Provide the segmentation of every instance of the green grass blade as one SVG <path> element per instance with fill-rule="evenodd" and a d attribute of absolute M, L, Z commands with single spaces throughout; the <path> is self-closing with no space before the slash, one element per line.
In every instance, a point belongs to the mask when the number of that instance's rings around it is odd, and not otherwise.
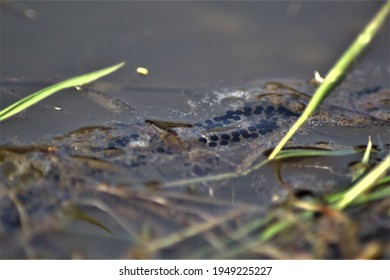
<path fill-rule="evenodd" d="M 96 226 L 104 230 L 113 235 L 115 235 L 109 228 L 94 218 L 90 216 L 83 211 L 76 205 L 71 204 L 66 210 L 66 213 L 71 216 L 75 219 L 78 219 L 86 222 Z"/>
<path fill-rule="evenodd" d="M 354 150 L 320 150 L 300 149 L 293 149 L 289 150 L 283 150 L 278 153 L 274 159 L 276 160 L 294 157 L 304 157 L 323 156 L 343 156 L 357 154 L 358 152 Z"/>
<path fill-rule="evenodd" d="M 309 211 L 306 211 L 301 214 L 295 217 L 289 217 L 283 220 L 279 220 L 271 224 L 266 228 L 264 230 L 261 234 L 260 237 L 260 241 L 262 242 L 266 242 L 273 238 L 276 235 L 295 224 L 295 223 L 300 222 L 304 220 L 306 220 L 313 216 L 313 212 Z"/>
<path fill-rule="evenodd" d="M 383 199 L 387 197 L 390 197 L 390 186 L 387 186 L 387 187 L 380 190 L 369 193 L 363 196 L 358 197 L 355 201 L 352 202 L 353 205 L 361 204 L 369 202 L 374 200 Z"/>
<path fill-rule="evenodd" d="M 37 103 L 43 99 L 59 91 L 64 89 L 82 85 L 89 83 L 93 81 L 109 74 L 113 72 L 122 67 L 126 63 L 122 62 L 121 63 L 99 70 L 89 73 L 68 79 L 59 83 L 53 85 L 43 89 L 28 96 L 18 101 L 6 108 L 0 112 L 0 122 L 20 112 Z"/>
<path fill-rule="evenodd" d="M 383 178 L 377 183 L 380 184 L 390 184 L 390 176 L 387 176 Z"/>
<path fill-rule="evenodd" d="M 357 179 L 367 171 L 370 165 L 369 166 L 369 161 L 372 150 L 372 143 L 371 138 L 369 135 L 368 143 L 363 157 L 360 163 L 357 163 L 352 166 L 353 168 L 353 172 L 352 181 L 354 181 Z"/>
<path fill-rule="evenodd" d="M 360 180 L 353 186 L 352 186 L 350 190 L 346 192 L 341 200 L 335 204 L 335 207 L 340 210 L 345 208 L 347 206 L 354 200 L 360 196 L 363 193 L 369 190 L 373 186 L 375 186 L 375 183 L 389 171 L 390 165 L 390 154 L 378 165 L 365 176 Z"/>
<path fill-rule="evenodd" d="M 361 163 L 366 164 L 370 163 L 369 162 L 369 160 L 372 148 L 372 143 L 370 135 L 369 138 L 366 150 L 361 162 Z"/>
<path fill-rule="evenodd" d="M 352 203 L 353 205 L 361 203 L 365 203 L 365 202 L 377 199 L 380 199 L 390 195 L 390 184 L 389 186 L 379 190 L 368 193 L 362 196 L 357 197 Z M 329 195 L 324 198 L 325 200 L 328 204 L 335 204 L 339 201 L 344 198 L 349 189 L 334 193 L 333 193 Z M 381 178 L 383 179 L 379 180 L 377 185 L 380 185 L 384 178 Z"/>
<path fill-rule="evenodd" d="M 352 65 L 366 48 L 370 43 L 377 32 L 388 16 L 390 9 L 390 1 L 387 1 L 351 45 L 345 52 L 330 71 L 321 85 L 311 99 L 305 110 L 288 132 L 278 144 L 269 157 L 269 159 L 274 159 L 275 157 L 288 141 L 313 113 L 319 105 L 334 88 L 338 86 Z"/>
<path fill-rule="evenodd" d="M 260 237 L 260 241 L 264 242 L 268 241 L 272 238 L 277 234 L 283 231 L 289 227 L 293 224 L 293 221 L 287 220 L 282 220 L 268 226 L 263 232 Z"/>

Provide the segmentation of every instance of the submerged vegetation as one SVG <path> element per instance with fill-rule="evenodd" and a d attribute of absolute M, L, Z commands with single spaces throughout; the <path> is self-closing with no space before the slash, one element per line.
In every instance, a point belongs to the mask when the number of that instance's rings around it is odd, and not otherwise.
<path fill-rule="evenodd" d="M 203 235 L 205 242 L 184 257 L 195 258 L 239 258 L 243 257 L 290 258 L 369 258 L 384 257 L 386 248 L 382 248 L 379 241 L 372 241 L 361 244 L 356 223 L 353 221 L 356 216 L 374 212 L 381 217 L 389 218 L 388 202 L 390 195 L 390 156 L 381 154 L 372 144 L 370 138 L 365 150 L 344 149 L 330 150 L 314 147 L 295 147 L 283 148 L 286 143 L 313 114 L 322 101 L 337 87 L 350 69 L 352 64 L 369 44 L 389 14 L 390 2 L 388 1 L 371 21 L 327 75 L 303 113 L 277 146 L 267 154 L 267 158 L 260 161 L 256 158 L 250 162 L 254 164 L 230 172 L 165 182 L 149 182 L 145 185 L 149 191 L 136 193 L 117 186 L 99 185 L 98 192 L 115 197 L 120 205 L 122 199 L 128 198 L 126 204 L 142 201 L 149 206 L 143 208 L 150 211 L 158 206 L 167 208 L 164 218 L 169 219 L 172 210 L 175 214 L 184 208 L 188 215 L 197 215 L 205 217 L 203 222 L 191 223 L 187 226 L 172 233 L 159 236 L 150 229 L 146 222 L 143 226 L 141 234 L 108 206 L 104 200 L 77 198 L 76 203 L 63 205 L 68 215 L 96 226 L 111 234 L 115 232 L 110 227 L 85 213 L 80 206 L 95 207 L 108 215 L 128 233 L 133 246 L 124 257 L 141 258 L 159 257 L 161 251 L 177 248 L 180 253 L 180 244 Z M 197 193 L 198 185 L 236 179 L 255 174 L 261 169 L 274 164 L 280 184 L 287 189 L 287 197 L 276 196 L 270 208 L 263 211 L 249 205 L 235 210 L 223 201 L 171 193 L 172 189 L 187 187 L 189 192 Z M 281 165 L 288 160 L 296 160 L 309 158 L 342 157 L 362 154 L 362 159 L 354 167 L 354 172 L 348 185 L 340 191 L 319 195 L 308 192 L 300 193 L 291 189 L 288 182 L 284 182 L 280 173 Z M 107 68 L 67 80 L 35 93 L 19 101 L 0 112 L 1 122 L 60 90 L 85 84 L 111 73 L 125 64 L 121 63 Z M 160 136 L 178 141 L 173 128 L 186 128 L 194 126 L 184 123 L 180 123 L 146 120 L 146 123 L 159 129 Z M 14 190 L 7 190 L 6 194 L 17 207 L 21 218 L 21 227 L 28 227 L 28 216 Z M 224 214 L 212 217 L 201 211 L 205 204 L 224 206 L 228 209 Z M 88 166 L 99 167 L 112 165 L 97 157 L 77 156 Z M 18 155 L 27 152 L 10 147 L 5 147 L 0 150 L 0 161 L 6 159 L 10 151 Z M 51 147 L 28 147 L 33 151 L 41 151 L 46 155 L 54 151 Z M 180 204 L 182 202 L 201 205 L 197 208 L 185 208 Z M 121 150 L 113 146 L 107 151 L 120 154 Z M 381 205 L 372 210 L 373 204 L 379 201 Z M 25 180 L 38 175 L 30 173 Z M 39 167 L 33 166 L 32 170 L 39 172 Z M 138 141 L 139 136 L 133 135 L 131 137 Z M 27 241 L 29 233 L 24 229 Z M 191 213 L 198 209 L 201 213 Z M 101 153 L 108 152 L 95 149 Z"/>

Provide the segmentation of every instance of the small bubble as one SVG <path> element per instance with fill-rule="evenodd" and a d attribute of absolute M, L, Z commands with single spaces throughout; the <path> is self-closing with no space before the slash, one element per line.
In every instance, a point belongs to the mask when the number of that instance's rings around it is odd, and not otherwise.
<path fill-rule="evenodd" d="M 28 8 L 24 11 L 24 15 L 28 18 L 35 18 L 37 16 L 37 12 L 33 9 Z"/>

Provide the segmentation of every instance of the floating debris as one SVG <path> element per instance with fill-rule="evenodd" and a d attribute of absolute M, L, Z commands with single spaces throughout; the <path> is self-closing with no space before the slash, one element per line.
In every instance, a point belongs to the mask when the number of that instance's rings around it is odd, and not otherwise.
<path fill-rule="evenodd" d="M 138 67 L 136 70 L 137 74 L 139 74 L 141 76 L 147 76 L 149 74 L 149 70 L 146 68 L 142 67 Z"/>

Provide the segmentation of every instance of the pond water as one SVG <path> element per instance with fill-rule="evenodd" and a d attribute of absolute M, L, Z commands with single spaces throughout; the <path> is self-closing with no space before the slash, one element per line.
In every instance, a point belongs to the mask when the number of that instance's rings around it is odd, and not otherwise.
<path fill-rule="evenodd" d="M 276 255 L 264 249 L 244 251 L 242 247 L 250 247 L 261 229 L 260 218 L 273 211 L 274 206 L 286 202 L 290 193 L 305 197 L 320 197 L 350 183 L 351 163 L 360 160 L 361 154 L 333 158 L 307 159 L 263 168 L 246 176 L 231 176 L 223 180 L 197 181 L 199 177 L 231 174 L 255 166 L 283 135 L 302 110 L 314 88 L 308 81 L 317 69 L 323 76 L 383 2 L 264 1 L 252 2 L 177 2 L 40 1 L 2 4 L 1 12 L 1 108 L 30 93 L 66 78 L 124 61 L 126 67 L 80 91 L 73 89 L 63 91 L 1 124 L 1 224 L 0 237 L 2 258 L 171 258 L 274 257 L 297 258 L 304 250 L 307 258 L 351 258 L 360 251 L 349 244 L 339 252 L 313 253 L 302 240 L 296 240 L 294 247 Z M 343 150 L 366 144 L 369 135 L 379 150 L 376 161 L 388 153 L 389 87 L 389 25 L 385 24 L 362 61 L 308 125 L 295 136 L 290 146 Z M 383 242 L 388 231 L 383 222 L 382 208 L 368 208 L 376 220 L 367 222 L 358 210 L 354 212 L 363 229 L 365 241 Z M 148 67 L 150 74 L 144 77 L 136 74 L 136 67 Z M 240 228 L 248 228 L 254 223 L 259 223 L 254 232 L 240 233 Z M 20 12 L 27 8 L 34 10 L 34 17 L 27 17 Z M 390 255 L 387 247 L 381 256 Z"/>
<path fill-rule="evenodd" d="M 324 75 L 342 52 L 380 6 L 381 2 L 360 1 L 352 4 L 347 1 L 333 2 L 310 1 L 252 2 L 140 2 L 74 1 L 70 2 L 58 1 L 22 3 L 36 11 L 36 18 L 27 18 L 5 5 L 1 5 L 1 76 L 4 87 L 5 80 L 14 79 L 20 80 L 17 87 L 8 86 L 19 96 L 23 96 L 62 79 L 95 70 L 125 60 L 127 67 L 104 79 L 98 88 L 110 96 L 118 98 L 136 108 L 138 112 L 166 119 L 178 111 L 188 111 L 185 90 L 248 86 L 251 82 L 284 79 L 308 80 L 316 69 Z M 29 110 L 27 114 L 1 125 L 2 137 L 17 137 L 20 141 L 28 143 L 45 135 L 68 132 L 81 126 L 101 123 L 101 119 L 112 121 L 116 116 L 93 104 L 87 99 L 71 91 L 67 91 L 49 98 L 45 103 L 50 108 L 38 106 Z M 384 25 L 363 62 L 388 66 L 389 25 Z M 1 109 L 15 101 L 17 96 L 1 94 Z M 150 69 L 150 75 L 144 78 L 137 77 L 134 72 L 139 65 Z M 56 106 L 63 108 L 62 112 L 51 108 Z"/>

